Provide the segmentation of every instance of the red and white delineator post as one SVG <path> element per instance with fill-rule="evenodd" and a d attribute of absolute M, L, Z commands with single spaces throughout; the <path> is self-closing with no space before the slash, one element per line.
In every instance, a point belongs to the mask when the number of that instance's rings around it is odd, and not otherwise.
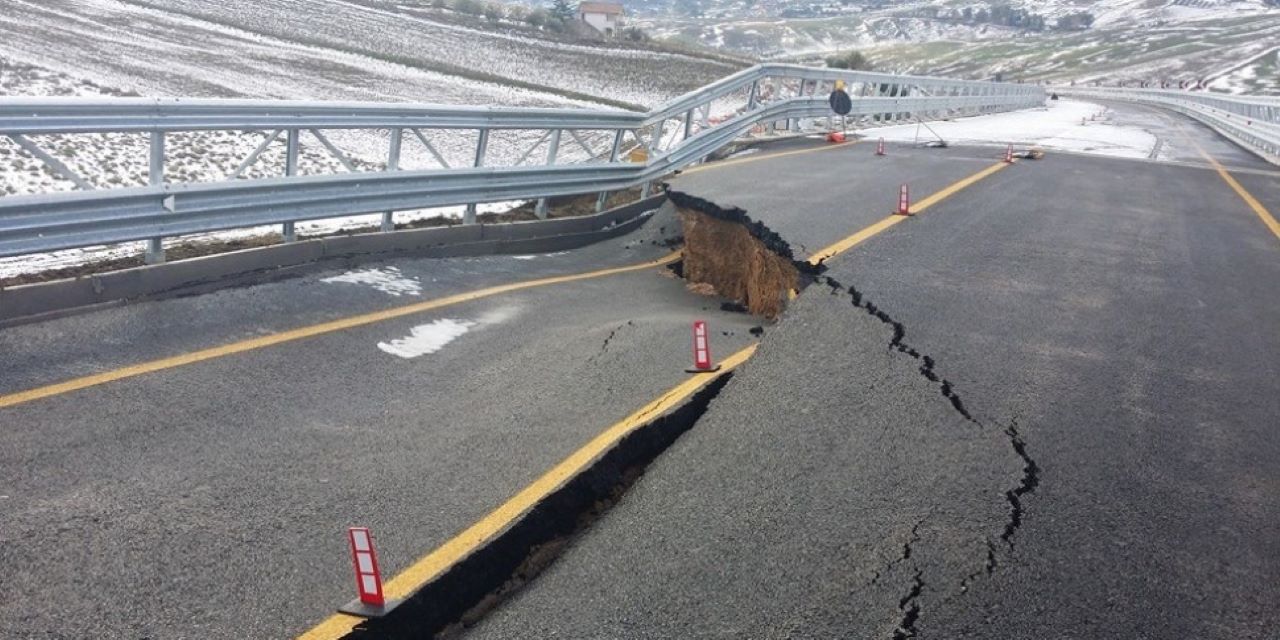
<path fill-rule="evenodd" d="M 388 602 L 384 597 L 382 580 L 370 530 L 365 527 L 349 527 L 348 536 L 357 585 L 358 598 L 340 609 L 342 612 L 369 617 L 376 617 L 384 615 L 397 605 L 399 601 Z"/>
<path fill-rule="evenodd" d="M 886 151 L 884 138 L 880 138 L 877 145 L 876 156 L 886 156 Z"/>
<path fill-rule="evenodd" d="M 693 323 L 693 355 L 694 365 L 685 371 L 692 373 L 715 372 L 722 367 L 718 364 L 713 364 L 710 348 L 707 327 L 704 321 L 699 320 Z"/>
<path fill-rule="evenodd" d="M 910 203 L 909 188 L 907 184 L 902 184 L 900 188 L 898 207 L 894 215 L 911 216 Z"/>

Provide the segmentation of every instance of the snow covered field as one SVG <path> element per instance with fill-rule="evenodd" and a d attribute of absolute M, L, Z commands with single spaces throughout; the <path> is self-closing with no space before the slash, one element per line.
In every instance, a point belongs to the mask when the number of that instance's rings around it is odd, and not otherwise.
<path fill-rule="evenodd" d="M 1051 102 L 1046 108 L 966 118 L 944 122 L 928 122 L 927 127 L 914 124 L 864 129 L 859 132 L 873 138 L 881 137 L 894 142 L 923 142 L 936 139 L 930 128 L 950 144 L 987 145 L 1001 147 L 1012 144 L 1017 148 L 1031 147 L 1127 158 L 1149 158 L 1157 149 L 1158 137 L 1146 130 L 1138 127 L 1116 125 L 1105 117 L 1105 107 L 1093 103 L 1065 99 Z M 1170 150 L 1166 144 L 1160 144 L 1158 159 L 1166 159 Z"/>
<path fill-rule="evenodd" d="M 237 97 L 428 102 L 432 103 L 577 106 L 605 101 L 652 105 L 735 71 L 737 66 L 694 56 L 602 45 L 578 45 L 504 32 L 498 27 L 483 31 L 429 19 L 423 13 L 378 0 L 5 0 L 0 15 L 0 55 L 148 96 Z"/>

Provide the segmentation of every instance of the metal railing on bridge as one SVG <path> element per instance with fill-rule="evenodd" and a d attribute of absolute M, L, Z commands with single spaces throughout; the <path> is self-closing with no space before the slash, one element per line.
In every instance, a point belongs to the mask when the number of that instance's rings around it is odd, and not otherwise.
<path fill-rule="evenodd" d="M 1038 86 L 845 71 L 765 63 L 686 94 L 647 113 L 597 109 L 470 107 L 404 104 L 176 99 L 0 99 L 0 132 L 77 190 L 0 197 L 0 257 L 148 239 L 148 262 L 163 260 L 162 238 L 279 224 L 285 241 L 295 240 L 295 222 L 381 212 L 381 230 L 394 231 L 394 212 L 466 204 L 463 224 L 475 223 L 477 203 L 538 199 L 537 215 L 546 217 L 548 197 L 598 193 L 597 209 L 611 192 L 641 185 L 646 196 L 651 181 L 704 159 L 739 138 L 834 127 L 827 94 L 841 80 L 854 101 L 847 125 L 934 119 L 1042 106 L 1045 93 Z M 107 136 L 118 141 L 133 135 L 147 154 L 145 175 L 117 176 L 95 182 L 43 147 L 52 143 L 64 149 L 79 136 Z M 190 170 L 173 176 L 174 149 L 207 132 L 234 132 L 258 143 L 233 167 L 225 167 L 209 180 L 192 179 Z M 311 151 L 323 151 L 333 167 L 316 176 L 299 169 L 304 136 Z M 262 175 L 263 154 L 284 152 L 275 177 Z M 410 144 L 419 156 L 418 167 L 404 161 Z M 342 150 L 343 144 L 365 148 L 364 158 Z M 201 161 L 189 151 L 177 152 L 187 163 Z"/>
<path fill-rule="evenodd" d="M 1273 164 L 1280 164 L 1280 97 L 1237 96 L 1180 90 L 1124 88 L 1072 88 L 1062 88 L 1062 93 L 1074 96 L 1119 100 L 1165 108 L 1187 115 L 1209 126 L 1224 136 L 1249 149 Z"/>

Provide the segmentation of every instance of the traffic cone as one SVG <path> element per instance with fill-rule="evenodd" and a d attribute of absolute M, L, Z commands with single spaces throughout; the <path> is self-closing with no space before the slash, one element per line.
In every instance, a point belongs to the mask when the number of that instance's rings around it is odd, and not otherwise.
<path fill-rule="evenodd" d="M 878 142 L 876 153 L 877 156 L 886 156 L 885 142 L 883 138 L 880 138 Z"/>
<path fill-rule="evenodd" d="M 694 365 L 685 371 L 691 373 L 717 372 L 721 367 L 718 363 L 713 365 L 706 323 L 700 320 L 693 323 L 693 355 Z"/>
<path fill-rule="evenodd" d="M 909 216 L 912 215 L 910 208 L 909 188 L 907 184 L 902 184 L 900 190 L 899 201 L 897 210 L 895 211 L 895 215 Z"/>
<path fill-rule="evenodd" d="M 1007 148 L 1004 159 L 1004 162 L 1010 164 L 1014 162 L 1013 151 L 1013 147 L 1011 143 Z"/>

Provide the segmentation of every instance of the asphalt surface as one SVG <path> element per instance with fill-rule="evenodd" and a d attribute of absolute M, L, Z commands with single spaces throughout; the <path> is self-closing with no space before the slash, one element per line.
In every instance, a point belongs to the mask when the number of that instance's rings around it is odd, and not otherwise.
<path fill-rule="evenodd" d="M 614 509 L 580 536 L 557 563 L 469 632 L 469 638 L 685 638 L 1273 638 L 1280 623 L 1280 434 L 1280 258 L 1280 242 L 1212 169 L 1059 154 L 1007 168 L 829 262 L 828 280 L 805 291 L 692 429 L 659 459 Z M 728 198 L 789 238 L 832 209 L 804 188 L 849 175 L 835 162 L 827 171 L 748 163 L 723 169 L 715 184 L 676 183 L 696 196 Z M 1273 211 L 1280 211 L 1276 179 L 1258 172 L 1240 178 Z M 777 183 L 796 184 L 795 200 L 778 199 Z M 893 322 L 906 333 L 895 349 Z M 885 319 L 868 314 L 868 300 Z"/>
<path fill-rule="evenodd" d="M 1219 162 L 1235 168 L 1276 170 L 1275 166 L 1270 165 L 1253 154 L 1219 135 L 1206 125 L 1176 113 L 1153 107 L 1118 101 L 1098 101 L 1089 99 L 1104 105 L 1109 110 L 1108 117 L 1111 122 L 1144 129 L 1156 136 L 1158 141 L 1157 151 L 1160 158 L 1173 162 L 1199 164 L 1204 163 L 1205 159 L 1201 152 L 1201 148 Z"/>
<path fill-rule="evenodd" d="M 803 293 L 697 423 L 545 573 L 471 630 L 472 637 L 976 637 L 1262 637 L 1277 624 L 1280 493 L 1275 424 L 1280 423 L 1277 240 L 1202 159 L 1174 165 L 1056 155 L 1003 170 L 830 262 L 829 278 Z M 691 319 L 708 319 L 719 355 L 748 345 L 758 321 L 691 292 L 660 268 L 507 294 L 155 372 L 0 409 L 0 637 L 289 637 L 318 622 L 353 595 L 344 527 L 360 523 L 374 528 L 384 573 L 391 576 L 491 510 L 596 434 L 684 379 Z M 0 330 L 0 394 L 496 284 L 637 263 L 661 257 L 674 221 L 661 218 L 630 236 L 558 255 L 440 260 L 403 259 L 360 266 L 415 281 L 419 294 L 396 296 L 364 284 L 324 281 L 347 270 L 316 271 L 287 281 L 133 305 Z M 875 149 L 800 139 L 679 176 L 672 187 L 747 211 L 783 235 L 801 258 L 886 216 L 905 182 L 919 198 L 994 164 L 998 149 Z M 436 352 L 404 360 L 377 347 L 444 318 L 476 324 Z M 1280 209 L 1275 173 L 1242 156 L 1240 180 L 1274 211 Z M 1212 146 L 1211 134 L 1169 122 L 1170 131 Z"/>
<path fill-rule="evenodd" d="M 1004 151 L 988 148 L 915 149 L 906 145 L 888 145 L 886 156 L 875 156 L 876 143 L 862 140 L 856 144 L 827 147 L 818 151 L 757 162 L 751 153 L 730 158 L 725 165 L 709 165 L 715 169 L 690 171 L 670 181 L 671 188 L 708 199 L 723 207 L 739 206 L 754 218 L 762 220 L 790 243 L 797 259 L 804 258 L 897 210 L 900 185 L 906 184 L 915 201 L 1000 161 Z M 800 140 L 767 151 L 774 154 L 826 144 L 812 140 Z"/>
<path fill-rule="evenodd" d="M 0 409 L 0 638 L 276 638 L 293 636 L 323 619 L 354 595 L 344 528 L 362 524 L 373 528 L 385 574 L 391 576 L 493 509 L 598 433 L 685 379 L 692 319 L 708 320 L 715 350 L 721 357 L 750 344 L 757 318 L 719 310 L 721 300 L 695 295 L 662 267 L 599 279 L 526 290 L 157 372 Z M 647 226 L 631 236 L 562 255 L 402 261 L 360 268 L 393 266 L 422 285 L 421 295 L 395 297 L 366 285 L 322 282 L 342 270 L 193 297 L 134 305 L 0 331 L 1 389 L 7 392 L 284 329 L 405 304 L 490 284 L 651 260 L 670 251 L 646 242 L 658 229 Z M 377 347 L 442 318 L 479 323 L 438 352 L 404 360 Z"/>

